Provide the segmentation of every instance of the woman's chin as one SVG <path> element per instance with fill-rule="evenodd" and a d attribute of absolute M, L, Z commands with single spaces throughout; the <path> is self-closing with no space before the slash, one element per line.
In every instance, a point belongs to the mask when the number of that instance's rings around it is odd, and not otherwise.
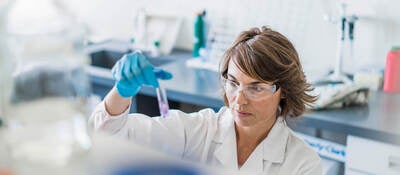
<path fill-rule="evenodd" d="M 242 118 L 244 117 L 235 116 L 235 122 L 237 126 L 243 127 L 247 127 L 252 126 L 252 122 L 248 119 L 250 119 L 250 117 Z"/>

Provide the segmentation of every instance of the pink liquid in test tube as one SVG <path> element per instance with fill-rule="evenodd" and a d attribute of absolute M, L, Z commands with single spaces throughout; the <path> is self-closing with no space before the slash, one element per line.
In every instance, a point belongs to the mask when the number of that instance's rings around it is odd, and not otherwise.
<path fill-rule="evenodd" d="M 156 88 L 158 104 L 159 104 L 159 108 L 161 117 L 166 117 L 168 115 L 169 107 L 169 106 L 166 94 L 165 89 L 164 89 L 160 87 Z"/>

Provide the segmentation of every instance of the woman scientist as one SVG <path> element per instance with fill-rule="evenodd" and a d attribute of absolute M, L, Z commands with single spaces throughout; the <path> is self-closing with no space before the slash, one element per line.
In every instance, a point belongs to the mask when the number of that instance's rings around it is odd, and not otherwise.
<path fill-rule="evenodd" d="M 108 94 L 103 102 L 98 105 L 91 117 L 95 130 L 101 130 L 133 140 L 138 143 L 149 145 L 157 149 L 182 158 L 246 172 L 253 174 L 280 174 L 284 175 L 299 174 L 323 174 L 319 156 L 308 145 L 295 135 L 285 122 L 285 117 L 298 117 L 302 115 L 308 105 L 315 101 L 315 97 L 306 93 L 312 89 L 305 79 L 297 52 L 289 40 L 281 34 L 266 27 L 260 29 L 255 28 L 242 32 L 233 44 L 225 53 L 221 61 L 220 74 L 223 84 L 223 96 L 226 106 L 221 108 L 217 113 L 210 109 L 205 109 L 198 112 L 188 114 L 178 110 L 170 110 L 167 118 L 156 117 L 152 118 L 141 114 L 128 114 L 132 95 L 134 96 L 142 85 L 158 86 L 157 78 L 164 79 L 172 78 L 170 74 L 164 71 L 155 71 L 153 66 L 139 53 L 125 55 L 114 67 L 112 72 L 117 85 Z"/>

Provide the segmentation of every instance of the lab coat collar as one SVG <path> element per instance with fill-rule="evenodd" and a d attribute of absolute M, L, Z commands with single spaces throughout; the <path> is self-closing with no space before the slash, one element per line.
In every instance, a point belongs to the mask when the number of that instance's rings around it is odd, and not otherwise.
<path fill-rule="evenodd" d="M 289 130 L 283 117 L 278 117 L 275 123 L 269 133 L 267 137 L 262 141 L 263 153 L 263 159 L 266 160 L 276 163 L 282 163 L 284 159 L 287 146 L 287 144 L 289 136 Z"/>
<path fill-rule="evenodd" d="M 264 160 L 269 161 L 275 163 L 282 163 L 284 159 L 289 135 L 289 131 L 286 125 L 286 123 L 283 117 L 278 117 L 275 123 L 271 129 L 267 137 L 258 145 L 254 151 L 250 156 L 246 162 L 240 169 L 243 170 L 263 170 L 263 166 Z M 238 168 L 237 161 L 237 156 L 236 137 L 234 127 L 234 122 L 233 118 L 229 109 L 228 108 L 221 113 L 220 113 L 219 117 L 221 117 L 219 121 L 220 129 L 215 138 L 214 137 L 214 142 L 219 144 L 216 149 L 214 155 L 217 160 L 225 167 L 233 167 Z"/>
<path fill-rule="evenodd" d="M 231 167 L 237 169 L 238 167 L 237 162 L 237 158 L 236 137 L 234 127 L 234 121 L 230 112 L 229 108 L 225 108 L 223 112 L 222 111 L 218 117 L 220 117 L 219 122 L 219 130 L 213 140 L 217 144 L 216 149 L 214 153 L 215 158 L 225 167 Z"/>
<path fill-rule="evenodd" d="M 287 142 L 289 134 L 289 131 L 283 118 L 279 116 L 275 123 L 271 129 L 268 135 L 256 148 L 247 160 L 240 169 L 241 172 L 245 172 L 248 174 L 261 174 L 264 170 L 264 165 L 265 161 L 272 163 L 282 163 L 284 160 Z"/>

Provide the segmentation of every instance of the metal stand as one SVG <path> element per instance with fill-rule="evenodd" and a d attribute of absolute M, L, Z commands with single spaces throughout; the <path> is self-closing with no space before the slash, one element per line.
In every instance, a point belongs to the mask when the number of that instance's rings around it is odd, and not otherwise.
<path fill-rule="evenodd" d="M 345 43 L 345 38 L 346 18 L 346 14 L 345 12 L 346 4 L 342 3 L 341 5 L 340 16 L 340 21 L 336 21 L 339 25 L 339 37 L 336 58 L 336 62 L 334 72 L 321 79 L 316 82 L 316 84 L 332 84 L 345 83 L 343 84 L 351 83 L 352 81 L 347 75 L 343 73 L 342 68 L 343 57 L 344 55 L 343 51 Z"/>

